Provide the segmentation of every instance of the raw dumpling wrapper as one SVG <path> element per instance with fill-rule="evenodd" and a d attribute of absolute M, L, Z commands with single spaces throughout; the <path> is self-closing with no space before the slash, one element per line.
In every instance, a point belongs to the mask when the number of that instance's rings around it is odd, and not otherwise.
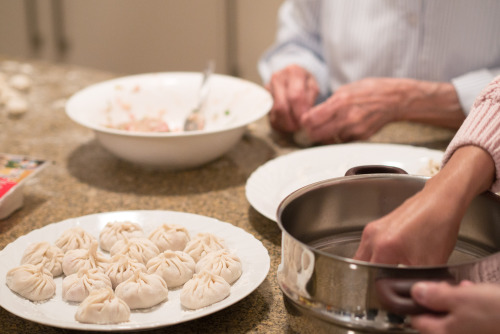
<path fill-rule="evenodd" d="M 180 225 L 175 225 L 163 224 L 157 228 L 149 235 L 149 239 L 154 242 L 161 252 L 168 250 L 179 251 L 183 251 L 190 239 L 190 235 L 186 228 Z"/>
<path fill-rule="evenodd" d="M 242 265 L 240 260 L 238 256 L 229 252 L 229 251 L 225 249 L 221 249 L 221 250 L 209 253 L 199 261 L 196 265 L 196 273 L 206 270 L 225 279 L 230 285 L 237 280 L 241 276 L 242 272 Z"/>
<path fill-rule="evenodd" d="M 93 268 L 89 269 L 82 269 L 75 273 L 65 277 L 62 283 L 62 298 L 67 301 L 76 302 L 81 302 L 89 295 L 90 291 L 107 287 L 112 288 L 111 279 L 103 272 L 97 268 Z"/>
<path fill-rule="evenodd" d="M 166 300 L 168 296 L 168 290 L 167 285 L 161 277 L 155 274 L 149 274 L 139 271 L 131 277 L 117 286 L 115 290 L 115 295 L 125 301 L 131 309 L 140 309 L 152 307 Z"/>
<path fill-rule="evenodd" d="M 111 281 L 113 289 L 118 285 L 132 276 L 133 276 L 136 271 L 140 271 L 147 272 L 146 266 L 142 263 L 123 254 L 117 254 L 112 258 L 111 263 L 107 269 L 106 272 Z"/>
<path fill-rule="evenodd" d="M 28 263 L 36 265 L 44 262 L 45 269 L 46 267 L 55 278 L 63 273 L 62 266 L 62 261 L 64 254 L 63 250 L 56 246 L 45 241 L 34 243 L 29 245 L 26 249 L 21 260 L 21 264 L 25 264 Z"/>
<path fill-rule="evenodd" d="M 8 271 L 6 277 L 6 283 L 9 288 L 23 297 L 32 301 L 42 301 L 53 297 L 56 291 L 56 285 L 52 275 L 49 270 L 45 268 L 43 264 L 34 265 L 28 263 L 14 268 Z"/>
<path fill-rule="evenodd" d="M 180 298 L 181 304 L 188 309 L 198 309 L 218 302 L 226 298 L 230 292 L 230 285 L 221 277 L 213 274 L 207 271 L 203 271 L 195 275 L 192 279 L 185 283 L 181 291 Z"/>
<path fill-rule="evenodd" d="M 130 314 L 130 308 L 124 301 L 116 297 L 111 288 L 105 288 L 101 289 L 92 290 L 87 298 L 86 297 L 79 306 L 75 315 L 76 320 L 83 323 L 104 324 L 115 324 L 129 321 Z"/>
<path fill-rule="evenodd" d="M 66 276 L 76 273 L 81 269 L 86 269 L 97 268 L 105 272 L 109 264 L 110 260 L 104 256 L 101 252 L 98 251 L 98 244 L 96 240 L 91 244 L 89 249 L 80 249 L 70 250 L 65 253 L 62 264 L 63 271 Z"/>
<path fill-rule="evenodd" d="M 83 249 L 88 249 L 93 241 L 97 241 L 94 237 L 82 228 L 77 226 L 63 232 L 59 238 L 55 241 L 55 245 L 60 248 L 65 252 L 69 250 L 78 249 L 85 248 Z"/>
<path fill-rule="evenodd" d="M 162 277 L 165 281 L 169 289 L 170 288 L 178 287 L 187 281 L 192 278 L 195 268 L 195 262 L 187 253 L 180 251 L 174 251 L 168 250 L 161 253 L 147 262 L 147 272 L 150 274 L 156 274 Z"/>
<path fill-rule="evenodd" d="M 158 255 L 160 252 L 157 246 L 150 240 L 144 237 L 142 238 L 130 238 L 132 239 L 125 238 L 116 242 L 113 246 L 110 251 L 110 255 L 114 256 L 117 254 L 123 254 L 128 256 L 146 265 L 149 260 L 154 257 Z"/>
<path fill-rule="evenodd" d="M 143 231 L 142 227 L 138 224 L 132 222 L 126 221 L 118 222 L 111 222 L 106 225 L 101 232 L 99 236 L 100 246 L 102 250 L 106 251 L 110 251 L 112 247 L 116 242 L 124 238 L 143 237 Z"/>
<path fill-rule="evenodd" d="M 225 248 L 224 243 L 222 239 L 210 233 L 199 233 L 196 237 L 189 241 L 184 250 L 187 253 L 197 262 L 203 257 L 210 252 Z"/>

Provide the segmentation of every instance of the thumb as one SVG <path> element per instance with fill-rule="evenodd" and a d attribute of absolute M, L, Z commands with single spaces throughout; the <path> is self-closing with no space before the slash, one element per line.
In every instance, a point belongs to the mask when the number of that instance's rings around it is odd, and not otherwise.
<path fill-rule="evenodd" d="M 454 304 L 454 300 L 453 287 L 447 283 L 443 282 L 438 283 L 432 282 L 418 282 L 412 286 L 411 291 L 411 295 L 414 300 L 420 305 L 437 312 L 441 312 L 448 313 L 451 309 Z"/>

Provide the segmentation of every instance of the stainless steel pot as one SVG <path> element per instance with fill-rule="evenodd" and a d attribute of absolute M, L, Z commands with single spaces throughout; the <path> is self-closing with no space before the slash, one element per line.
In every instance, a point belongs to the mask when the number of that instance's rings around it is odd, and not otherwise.
<path fill-rule="evenodd" d="M 476 282 L 500 282 L 500 198 L 488 192 L 477 197 L 468 209 L 462 222 L 456 247 L 447 265 L 432 267 L 405 267 L 373 264 L 352 259 L 360 241 L 362 230 L 367 223 L 390 212 L 423 187 L 426 181 L 426 177 L 395 174 L 384 174 L 376 168 L 376 174 L 354 175 L 322 181 L 299 189 L 283 200 L 278 209 L 278 222 L 282 232 L 282 260 L 278 270 L 278 282 L 287 302 L 294 310 L 321 324 L 319 329 L 329 325 L 362 332 L 415 332 L 409 325 L 409 315 L 428 311 L 423 309 L 412 300 L 409 294 L 411 285 L 420 280 L 446 280 L 454 284 L 464 279 Z M 354 171 L 363 174 L 365 169 Z"/>

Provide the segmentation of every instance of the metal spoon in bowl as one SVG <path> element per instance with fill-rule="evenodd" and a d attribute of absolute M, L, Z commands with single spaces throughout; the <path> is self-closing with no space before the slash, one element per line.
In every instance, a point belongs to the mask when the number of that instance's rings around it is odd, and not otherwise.
<path fill-rule="evenodd" d="M 184 123 L 184 131 L 202 130 L 205 125 L 205 118 L 202 112 L 203 107 L 207 99 L 209 90 L 208 82 L 211 75 L 214 71 L 215 66 L 215 62 L 211 59 L 208 64 L 203 73 L 203 76 L 199 92 L 198 102 L 197 106 L 193 109 L 186 119 Z"/>

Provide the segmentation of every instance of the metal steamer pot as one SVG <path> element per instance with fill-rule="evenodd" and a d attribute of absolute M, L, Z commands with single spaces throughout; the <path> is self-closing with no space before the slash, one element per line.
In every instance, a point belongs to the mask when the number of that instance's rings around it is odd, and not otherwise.
<path fill-rule="evenodd" d="M 424 187 L 427 177 L 397 174 L 400 170 L 388 170 L 380 166 L 361 166 L 347 172 L 348 176 L 321 181 L 304 187 L 296 191 L 283 200 L 278 209 L 278 223 L 282 231 L 282 257 L 277 276 L 279 285 L 285 297 L 285 304 L 289 310 L 289 317 L 308 331 L 336 333 L 373 332 L 383 332 L 416 333 L 409 324 L 409 315 L 430 311 L 422 308 L 413 301 L 409 293 L 411 287 L 415 282 L 423 280 L 445 280 L 453 284 L 465 279 L 475 282 L 500 283 L 500 197 L 490 192 L 483 193 L 473 201 L 461 223 L 458 240 L 447 265 L 429 267 L 382 265 L 353 260 L 353 256 L 358 247 L 364 226 L 369 222 L 386 215 Z"/>

